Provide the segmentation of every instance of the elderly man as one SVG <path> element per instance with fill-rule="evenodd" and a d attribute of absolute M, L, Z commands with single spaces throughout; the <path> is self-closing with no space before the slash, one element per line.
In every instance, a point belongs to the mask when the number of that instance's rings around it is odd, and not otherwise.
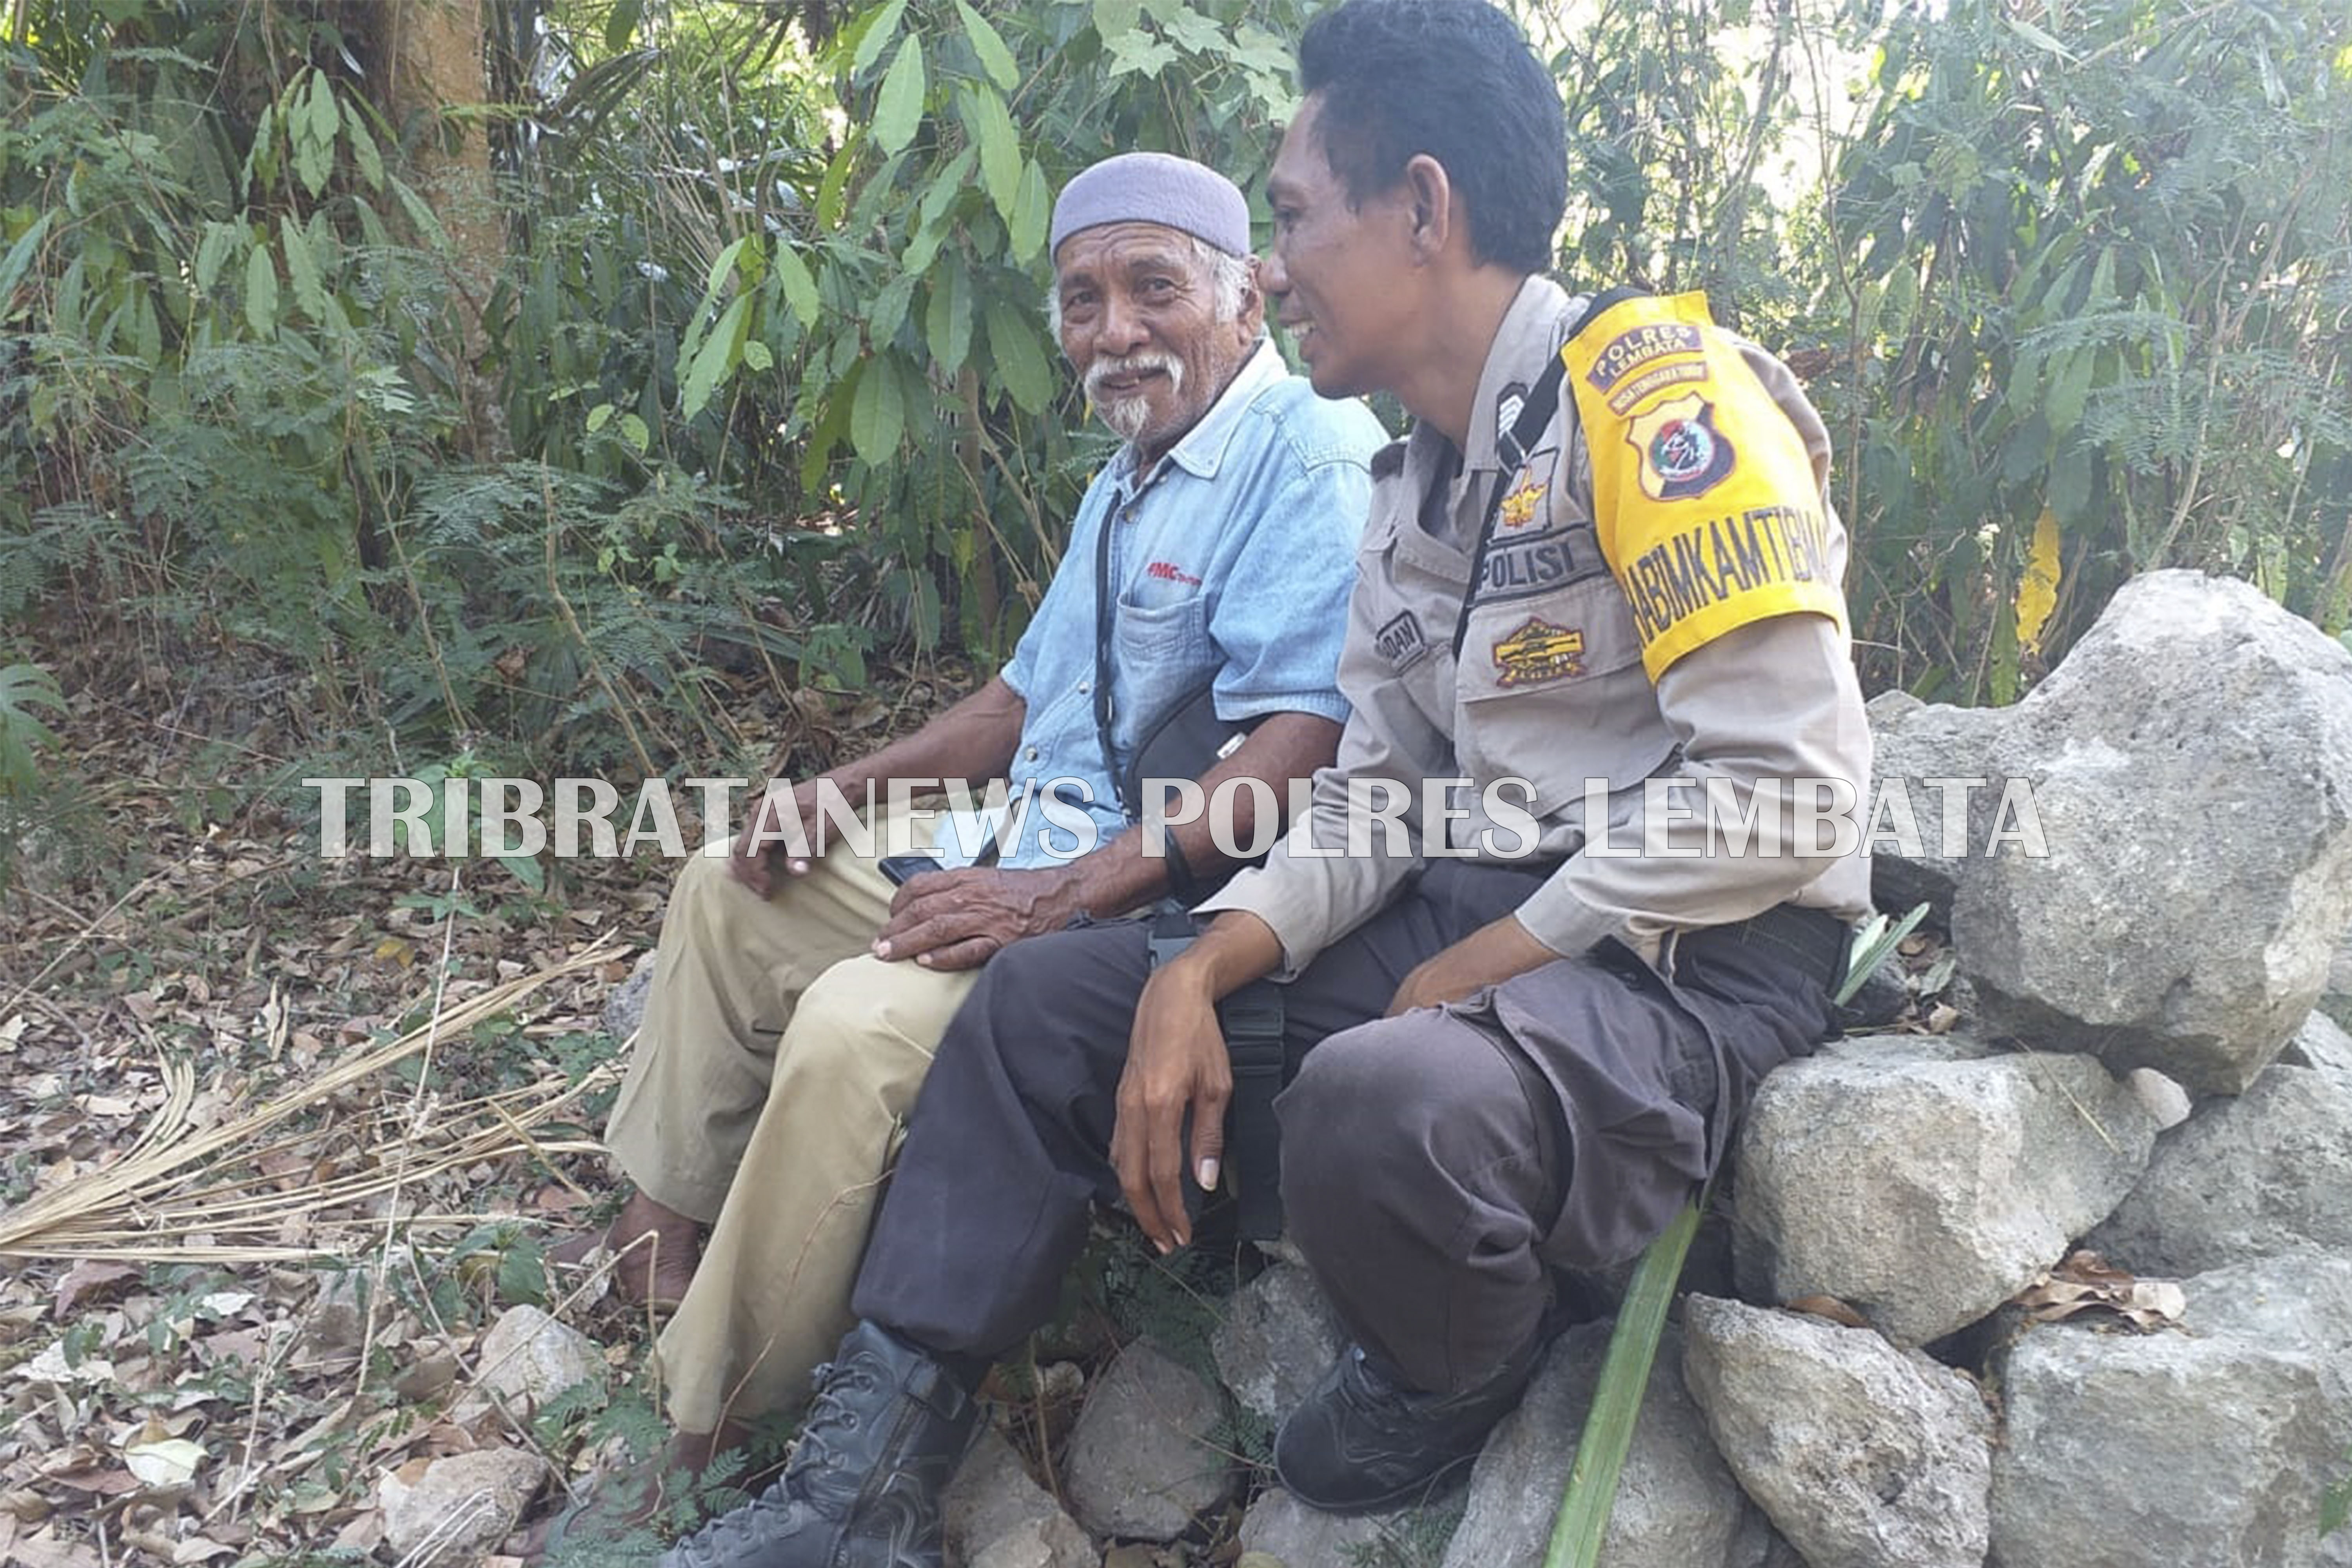
<path fill-rule="evenodd" d="M 1200 782 L 1264 779 L 1279 798 L 1331 757 L 1347 708 L 1334 686 L 1352 553 L 1369 497 L 1368 458 L 1385 436 L 1362 405 L 1320 400 L 1266 342 L 1242 193 L 1217 173 L 1174 156 L 1138 153 L 1098 163 L 1068 184 L 1052 216 L 1053 316 L 1062 346 L 1093 407 L 1126 443 L 1086 492 L 1059 571 L 1004 671 L 910 736 L 790 790 L 772 789 L 727 858 L 689 865 L 669 903 L 638 1050 L 613 1115 L 607 1142 L 637 1189 L 606 1237 L 635 1266 L 623 1289 L 677 1308 L 659 1343 L 681 1459 L 696 1462 L 740 1439 L 743 1420 L 793 1405 L 812 1367 L 848 1325 L 847 1292 L 900 1128 L 941 1030 L 987 960 L 1012 943 L 1144 907 L 1227 866 L 1204 822 L 1173 830 L 1174 856 L 1132 826 L 1116 784 L 1156 725 L 1205 685 L 1219 720 L 1255 726 Z M 968 848 L 894 889 L 875 859 L 842 849 L 810 854 L 821 784 L 864 801 L 870 788 L 999 777 L 1049 805 L 1061 829 L 1031 812 L 1016 841 L 1006 829 L 980 866 Z M 1082 816 L 1102 847 L 1071 859 Z M 1239 789 L 1242 843 L 1255 791 Z M 698 1267 L 697 1231 L 713 1226 Z"/>
<path fill-rule="evenodd" d="M 1557 87 L 1507 16 L 1483 0 L 1351 0 L 1312 23 L 1300 42 L 1303 105 L 1273 166 L 1273 257 L 1261 273 L 1322 393 L 1394 392 L 1418 423 L 1409 441 L 1380 456 L 1340 675 L 1353 714 L 1305 822 L 1203 908 L 1222 910 L 1189 950 L 1154 970 L 1145 933 L 1114 925 L 1042 937 L 992 965 L 944 1036 L 855 1292 L 856 1312 L 783 1478 L 675 1554 L 682 1568 L 845 1568 L 858 1563 L 937 1563 L 930 1510 L 973 1421 L 973 1378 L 1048 1316 L 1092 1199 L 1120 1194 L 1162 1250 L 1186 1244 L 1201 1192 L 1219 1183 L 1232 1077 L 1213 1004 L 1257 977 L 1284 974 L 1294 1079 L 1278 1102 L 1280 1184 L 1292 1237 L 1356 1342 L 1280 1429 L 1275 1458 L 1291 1492 L 1328 1510 L 1374 1510 L 1412 1499 L 1465 1464 L 1521 1392 L 1543 1348 L 1551 1268 L 1609 1265 L 1639 1252 L 1713 1166 L 1759 1078 L 1826 1032 L 1848 922 L 1868 905 L 1852 795 L 1803 798 L 1817 780 L 1862 782 L 1870 754 L 1838 583 L 1845 541 L 1825 500 L 1826 433 L 1785 368 L 1713 324 L 1697 298 L 1571 297 L 1542 276 L 1566 199 L 1565 136 Z M 1380 783 L 1404 796 L 1404 833 L 1352 817 Z"/>

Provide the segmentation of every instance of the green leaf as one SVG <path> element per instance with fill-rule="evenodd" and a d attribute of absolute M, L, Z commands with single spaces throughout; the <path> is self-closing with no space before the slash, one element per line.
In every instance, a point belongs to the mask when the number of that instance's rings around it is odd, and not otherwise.
<path fill-rule="evenodd" d="M 15 313 L 8 306 L 50 226 L 55 213 L 46 211 L 33 222 L 10 248 L 5 259 L 0 259 L 0 309 L 12 318 Z M 232 235 L 236 232 L 230 225 L 215 226 Z M 212 230 L 207 228 L 206 244 L 212 241 Z"/>
<path fill-rule="evenodd" d="M 649 447 L 650 430 L 646 421 L 635 412 L 622 414 L 620 424 L 622 437 L 639 456 L 643 456 Z"/>
<path fill-rule="evenodd" d="M 1107 46 L 1134 31 L 1139 24 L 1141 13 L 1141 0 L 1093 0 L 1092 17 L 1097 35 Z"/>
<path fill-rule="evenodd" d="M 321 272 L 302 229 L 295 223 L 289 214 L 280 219 L 280 243 L 296 300 L 312 321 L 324 325 L 329 321 L 329 306 Z"/>
<path fill-rule="evenodd" d="M 795 247 L 786 241 L 780 241 L 773 251 L 773 264 L 790 309 L 803 329 L 814 327 L 821 310 L 821 298 L 815 280 Z"/>
<path fill-rule="evenodd" d="M 907 0 L 892 0 L 883 9 L 857 42 L 851 67 L 854 73 L 863 73 L 877 59 L 895 36 L 907 9 Z"/>
<path fill-rule="evenodd" d="M 1000 89 L 1010 93 L 1019 86 L 1020 74 L 1014 57 L 992 25 L 965 0 L 956 0 L 956 6 L 966 33 L 984 72 Z"/>
<path fill-rule="evenodd" d="M 584 422 L 585 430 L 592 434 L 601 430 L 615 413 L 615 405 L 608 402 L 597 405 L 589 412 Z"/>
<path fill-rule="evenodd" d="M 877 357 L 864 363 L 855 392 L 850 420 L 850 438 L 858 456 L 871 467 L 879 467 L 896 456 L 904 429 L 905 414 L 898 378 L 887 357 Z"/>
<path fill-rule="evenodd" d="M 1043 253 L 1048 232 L 1052 199 L 1041 164 L 1031 160 L 1024 168 L 1015 210 L 1009 219 L 1010 238 L 1014 260 L 1025 266 Z"/>
<path fill-rule="evenodd" d="M 680 388 L 681 412 L 686 418 L 695 418 L 708 405 L 720 382 L 730 373 L 739 358 L 751 300 L 750 294 L 742 294 L 734 299 L 693 357 L 691 367 Z"/>
<path fill-rule="evenodd" d="M 277 323 L 278 284 L 269 250 L 266 244 L 256 244 L 249 254 L 246 271 L 245 312 L 249 328 L 257 339 L 274 337 Z"/>
<path fill-rule="evenodd" d="M 853 127 L 844 140 L 821 182 L 816 205 L 817 222 L 821 228 L 833 229 L 840 226 L 846 198 L 846 188 L 865 138 L 863 128 Z"/>
<path fill-rule="evenodd" d="M 2095 353 L 2087 346 L 2072 350 L 2058 358 L 2053 369 L 2045 409 L 2051 431 L 2063 437 L 2079 426 L 2090 390 L 2096 362 Z"/>
<path fill-rule="evenodd" d="M 500 1253 L 496 1278 L 499 1297 L 508 1302 L 542 1304 L 549 1299 L 549 1286 L 541 1250 L 537 1243 L 526 1236 L 520 1236 Z M 504 862 L 513 868 L 515 857 Z M 543 876 L 534 889 L 543 886 Z"/>
<path fill-rule="evenodd" d="M 765 372 L 772 368 L 773 358 L 767 345 L 757 338 L 747 338 L 743 347 L 743 363 L 755 372 Z"/>
<path fill-rule="evenodd" d="M 704 302 L 705 309 L 715 303 L 722 285 L 735 270 L 738 260 L 750 241 L 749 236 L 739 237 L 724 247 L 710 266 L 707 278 Z"/>
<path fill-rule="evenodd" d="M 608 51 L 617 54 L 629 48 L 643 15 L 645 0 L 617 0 L 606 21 L 604 36 L 604 45 Z"/>
<path fill-rule="evenodd" d="M 1592 1568 L 1599 1562 L 1624 1460 L 1628 1452 L 1677 1281 L 1707 1197 L 1704 1190 L 1697 1204 L 1686 1206 L 1643 1251 L 1619 1310 L 1543 1562 L 1544 1568 Z"/>
<path fill-rule="evenodd" d="M 1019 201 L 1023 163 L 1017 133 L 1003 99 L 992 89 L 983 85 L 963 94 L 966 124 L 977 140 L 983 183 L 994 205 L 1011 225 Z"/>
<path fill-rule="evenodd" d="M 969 353 L 971 330 L 971 293 L 968 268 L 952 266 L 932 280 L 925 323 L 926 342 L 937 366 L 944 374 L 952 374 L 961 368 Z"/>
<path fill-rule="evenodd" d="M 1050 406 L 1054 392 L 1053 375 L 1042 344 L 1040 329 L 1024 315 L 1001 300 L 991 300 L 983 314 L 993 367 L 1002 384 L 1022 409 L 1034 415 L 1042 414 Z"/>
<path fill-rule="evenodd" d="M 919 38 L 910 37 L 900 47 L 884 79 L 877 100 L 872 128 L 875 139 L 886 153 L 898 153 L 911 141 L 920 122 L 928 79 Z"/>

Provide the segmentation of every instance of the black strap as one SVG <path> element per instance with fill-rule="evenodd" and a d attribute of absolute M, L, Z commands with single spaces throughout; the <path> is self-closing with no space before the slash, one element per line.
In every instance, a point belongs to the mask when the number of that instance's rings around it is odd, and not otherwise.
<path fill-rule="evenodd" d="M 1502 468 L 1486 505 L 1474 551 L 1470 578 L 1457 618 L 1451 647 L 1458 666 L 1470 615 L 1485 574 L 1501 502 L 1513 478 L 1531 455 L 1557 412 L 1566 372 L 1565 351 L 1587 327 L 1617 304 L 1648 292 L 1634 286 L 1620 285 L 1591 298 L 1586 310 L 1525 398 L 1517 416 L 1509 428 L 1497 434 L 1497 452 Z"/>
<path fill-rule="evenodd" d="M 1282 1234 L 1283 1212 L 1280 1193 L 1280 1134 L 1273 1103 L 1281 1088 L 1286 1063 L 1284 1005 L 1279 986 L 1260 979 L 1240 988 L 1217 1005 L 1220 1028 L 1227 1048 L 1234 1084 L 1228 1116 L 1225 1165 L 1236 1195 L 1237 1232 L 1244 1240 L 1274 1240 Z M 1154 971 L 1181 953 L 1195 939 L 1197 925 L 1190 912 L 1171 909 L 1154 917 L 1150 929 L 1150 965 Z"/>
<path fill-rule="evenodd" d="M 1096 615 L 1096 647 L 1093 710 L 1106 774 L 1116 782 L 1118 775 L 1113 741 L 1113 712 L 1110 649 L 1114 626 L 1114 600 L 1110 574 L 1112 536 L 1119 509 L 1111 509 L 1104 514 L 1095 560 Z"/>

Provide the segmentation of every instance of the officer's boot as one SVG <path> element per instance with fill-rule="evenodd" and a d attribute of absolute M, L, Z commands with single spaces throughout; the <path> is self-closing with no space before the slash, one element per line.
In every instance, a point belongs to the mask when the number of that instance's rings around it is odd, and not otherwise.
<path fill-rule="evenodd" d="M 843 1340 L 834 1361 L 817 1369 L 814 1398 L 786 1470 L 753 1500 L 712 1521 L 664 1555 L 661 1568 L 938 1568 L 941 1562 L 939 1502 L 974 1426 L 976 1376 L 953 1367 L 877 1325 L 862 1322 Z"/>
<path fill-rule="evenodd" d="M 1413 1390 L 1359 1345 L 1346 1352 L 1278 1429 L 1274 1448 L 1277 1475 L 1291 1495 L 1322 1511 L 1347 1514 L 1379 1510 L 1426 1498 L 1476 1458 L 1490 1430 L 1517 1405 L 1539 1361 L 1544 1341 L 1539 1335 L 1469 1389 L 1449 1394 Z"/>

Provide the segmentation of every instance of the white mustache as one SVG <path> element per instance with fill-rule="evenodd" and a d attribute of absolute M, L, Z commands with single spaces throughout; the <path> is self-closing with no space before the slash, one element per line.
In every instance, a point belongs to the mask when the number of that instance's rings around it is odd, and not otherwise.
<path fill-rule="evenodd" d="M 1130 355 L 1115 358 L 1098 358 L 1089 366 L 1085 378 L 1085 390 L 1089 399 L 1099 408 L 1107 402 L 1102 384 L 1113 376 L 1157 372 L 1168 376 L 1172 391 L 1181 392 L 1184 374 L 1182 363 L 1173 355 L 1161 351 L 1143 350 Z"/>

